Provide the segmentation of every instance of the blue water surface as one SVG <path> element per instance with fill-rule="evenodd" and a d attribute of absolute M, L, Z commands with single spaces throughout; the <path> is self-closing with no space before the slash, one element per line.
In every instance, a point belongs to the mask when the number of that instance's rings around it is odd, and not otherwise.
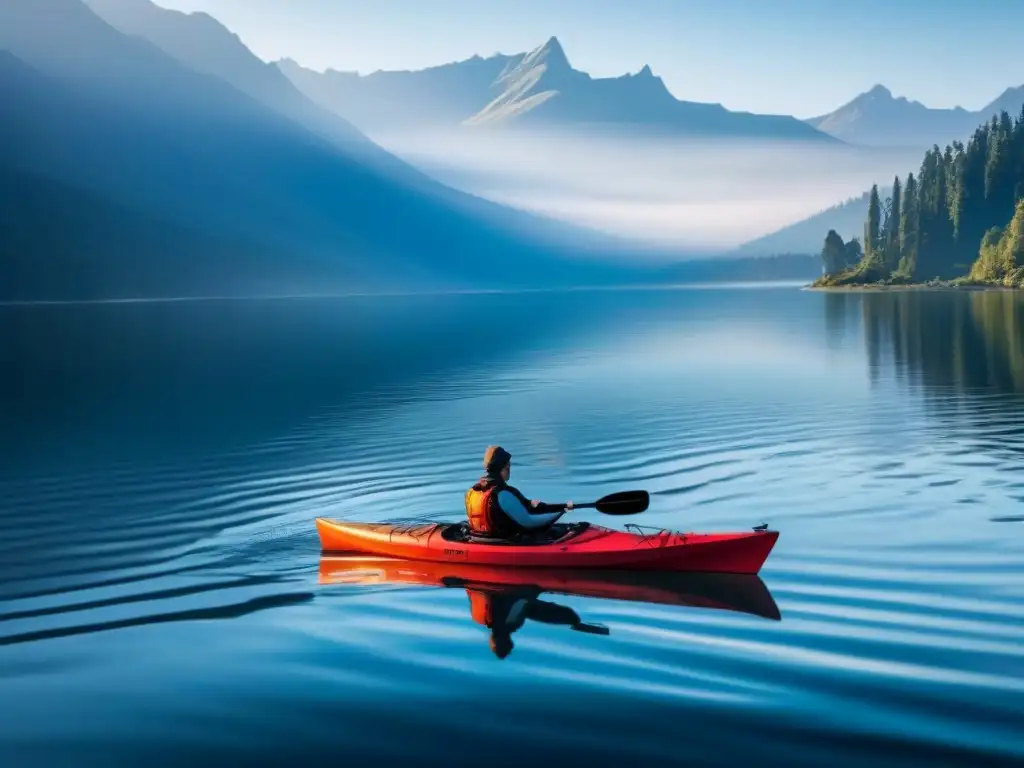
<path fill-rule="evenodd" d="M 0 307 L 0 436 L 0 765 L 180 765 L 206 757 L 256 765 L 315 760 L 364 765 L 518 765 L 590 763 L 852 765 L 1010 763 L 1024 758 L 1024 304 L 1011 293 L 826 294 L 785 286 L 23 306 Z M 683 583 L 676 602 L 654 602 L 627 588 L 617 600 L 542 588 L 527 594 L 527 604 L 560 606 L 608 634 L 579 631 L 535 612 L 511 635 L 512 651 L 500 659 L 471 610 L 471 588 L 322 562 L 313 518 L 456 520 L 489 443 L 501 443 L 514 454 L 513 479 L 530 497 L 583 502 L 616 490 L 646 487 L 652 495 L 650 512 L 628 521 L 580 510 L 578 520 L 702 531 L 744 530 L 765 521 L 782 533 L 756 584 Z"/>

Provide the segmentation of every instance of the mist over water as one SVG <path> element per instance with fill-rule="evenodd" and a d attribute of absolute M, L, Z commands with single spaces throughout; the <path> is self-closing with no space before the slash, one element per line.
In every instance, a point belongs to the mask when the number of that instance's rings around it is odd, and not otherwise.
<path fill-rule="evenodd" d="M 562 131 L 478 130 L 444 132 L 378 132 L 371 137 L 381 145 L 451 186 L 509 205 L 656 245 L 711 252 L 729 249 L 807 217 L 851 197 L 859 196 L 873 184 L 889 185 L 894 175 L 918 170 L 922 153 L 913 149 L 875 149 L 819 143 L 705 139 L 597 130 Z"/>
<path fill-rule="evenodd" d="M 1019 702 L 1024 691 L 1024 550 L 1020 461 L 1024 448 L 1024 366 L 1017 338 L 1023 304 L 1013 294 L 828 295 L 776 288 L 22 307 L 0 307 L 0 361 L 20 375 L 3 380 L 0 545 L 0 761 L 5 765 L 171 765 L 219 755 L 248 764 L 335 759 L 434 765 L 521 765 L 532 760 L 647 761 L 735 765 L 770 756 L 791 765 L 1004 764 L 1023 759 Z M 459 581 L 444 586 L 321 562 L 313 518 L 459 520 L 463 490 L 477 477 L 483 448 L 496 441 L 515 455 L 515 482 L 534 497 L 583 501 L 623 488 L 649 488 L 653 502 L 639 525 L 703 531 L 744 529 L 765 521 L 782 534 L 761 575 L 767 598 L 754 585 L 660 584 L 673 604 L 615 582 L 596 582 L 620 597 L 602 600 L 565 587 L 526 593 L 532 607 L 505 660 L 497 659 Z M 568 611 L 608 634 L 576 632 L 556 620 Z M 581 510 L 576 519 L 609 525 L 609 518 Z"/>

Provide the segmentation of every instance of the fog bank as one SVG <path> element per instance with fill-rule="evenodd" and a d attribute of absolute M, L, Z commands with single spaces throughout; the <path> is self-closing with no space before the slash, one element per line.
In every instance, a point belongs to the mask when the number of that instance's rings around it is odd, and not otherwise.
<path fill-rule="evenodd" d="M 873 184 L 889 185 L 894 175 L 917 169 L 921 153 L 906 149 L 870 149 L 791 142 L 712 140 L 568 132 L 496 132 L 463 130 L 448 132 L 378 132 L 370 138 L 447 184 L 495 201 L 607 232 L 641 239 L 648 243 L 707 251 L 727 250 L 814 214 L 842 200 L 861 194 Z"/>

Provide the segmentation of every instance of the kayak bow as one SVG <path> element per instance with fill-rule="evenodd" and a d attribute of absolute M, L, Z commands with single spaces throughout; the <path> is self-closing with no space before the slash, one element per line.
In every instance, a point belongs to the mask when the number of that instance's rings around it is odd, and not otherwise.
<path fill-rule="evenodd" d="M 433 562 L 532 568 L 580 568 L 757 574 L 779 538 L 777 531 L 759 529 L 751 532 L 698 534 L 660 530 L 649 534 L 618 531 L 587 523 L 557 524 L 540 537 L 530 541 L 487 541 L 470 537 L 465 524 L 426 523 L 422 524 L 349 523 L 317 518 L 316 524 L 323 553 L 355 553 Z"/>

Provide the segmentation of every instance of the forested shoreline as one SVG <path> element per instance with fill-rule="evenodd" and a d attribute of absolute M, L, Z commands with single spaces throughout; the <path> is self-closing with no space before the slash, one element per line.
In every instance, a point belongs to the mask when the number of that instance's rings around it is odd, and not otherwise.
<path fill-rule="evenodd" d="M 1005 111 L 977 129 L 966 145 L 956 140 L 943 150 L 936 145 L 926 152 L 917 176 L 910 172 L 902 183 L 898 176 L 894 179 L 892 195 L 881 201 L 877 185 L 872 187 L 863 238 L 852 238 L 848 243 L 832 229 L 828 232 L 821 254 L 824 274 L 812 284 L 816 287 L 933 285 L 1024 287 L 1024 108 L 1015 120 Z"/>

